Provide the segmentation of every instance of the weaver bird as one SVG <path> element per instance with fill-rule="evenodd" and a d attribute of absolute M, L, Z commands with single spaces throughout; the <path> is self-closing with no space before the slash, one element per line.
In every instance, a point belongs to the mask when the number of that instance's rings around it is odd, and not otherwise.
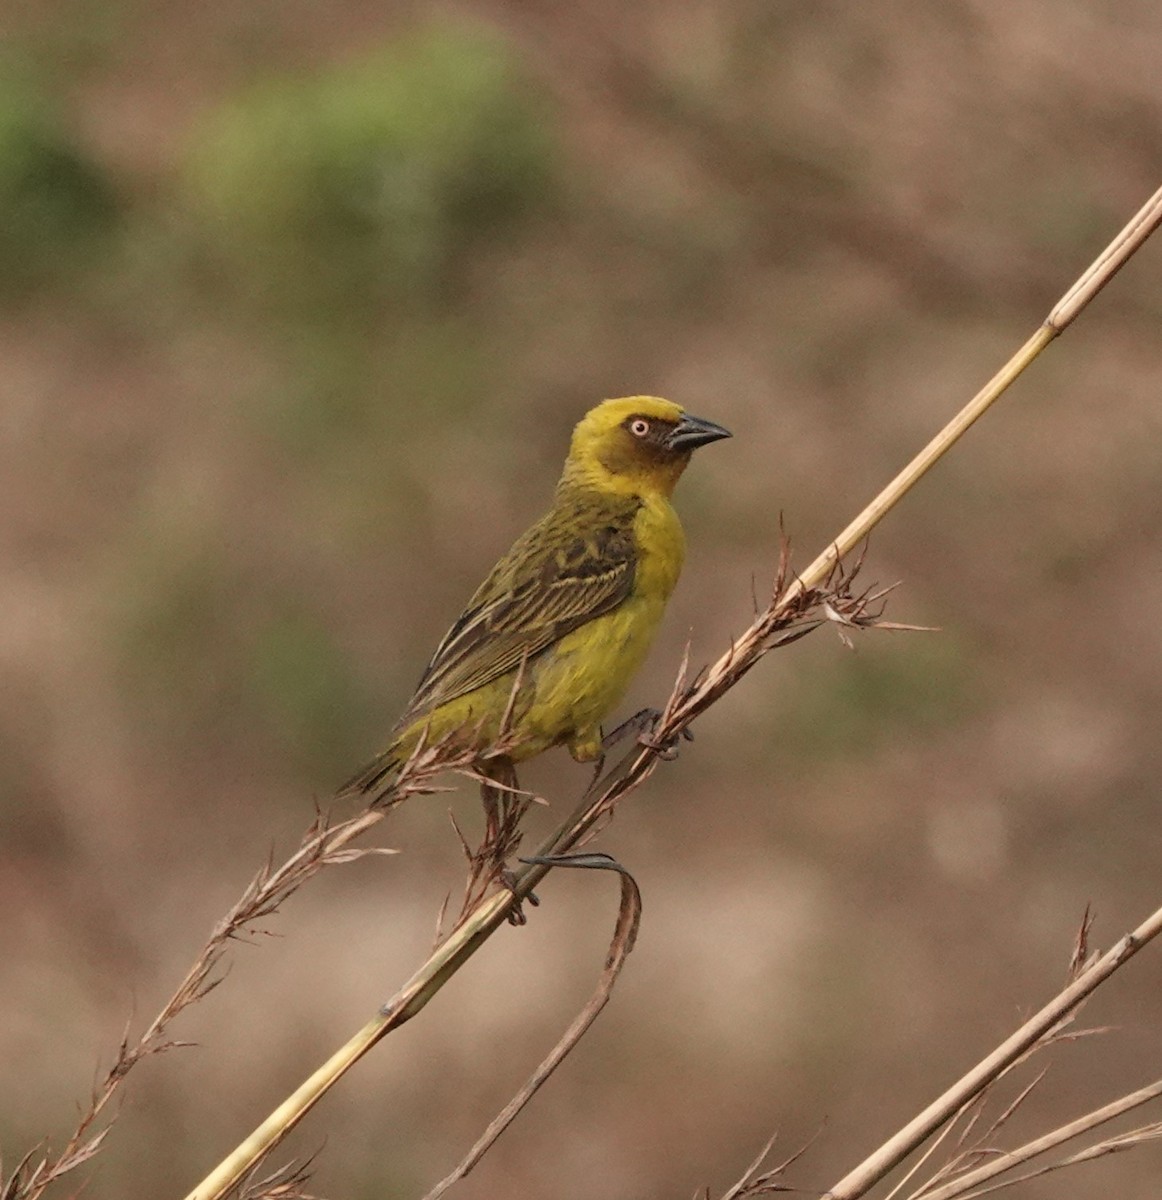
<path fill-rule="evenodd" d="M 636 396 L 605 401 L 589 411 L 574 429 L 569 453 L 551 507 L 500 559 L 436 649 L 385 750 L 342 788 L 345 793 L 374 791 L 419 745 L 443 742 L 479 752 L 481 764 L 502 756 L 509 766 L 563 743 L 578 762 L 602 757 L 602 721 L 618 703 L 649 648 L 682 567 L 686 539 L 669 499 L 695 448 L 732 435 L 721 426 L 686 413 L 678 404 L 656 397 Z M 488 754 L 503 730 L 509 747 L 503 756 Z"/>

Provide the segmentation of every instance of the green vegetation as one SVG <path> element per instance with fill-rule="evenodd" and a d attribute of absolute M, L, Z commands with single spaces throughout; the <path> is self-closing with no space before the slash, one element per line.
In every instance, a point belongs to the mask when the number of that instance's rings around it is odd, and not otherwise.
<path fill-rule="evenodd" d="M 146 203 L 137 207 L 122 269 L 136 298 L 164 287 L 214 329 L 225 321 L 248 331 L 245 361 L 256 366 L 226 389 L 219 402 L 243 417 L 240 443 L 268 470 L 295 473 L 309 513 L 338 512 L 327 538 L 361 540 L 369 523 L 379 547 L 404 494 L 413 524 L 422 502 L 404 460 L 385 476 L 383 455 L 427 427 L 430 406 L 453 415 L 478 403 L 498 351 L 482 333 L 489 310 L 455 303 L 494 241 L 515 238 L 552 205 L 556 170 L 551 116 L 544 95 L 524 78 L 513 53 L 490 32 L 463 26 L 426 26 L 361 59 L 272 77 L 209 105 L 190 129 L 172 181 L 178 200 L 159 221 Z M 254 719 L 307 776 L 332 783 L 369 745 L 358 715 L 368 707 L 314 600 L 289 588 L 274 597 L 227 556 L 215 515 L 202 511 L 197 546 L 191 547 L 147 521 L 148 562 L 136 562 L 122 608 L 126 688 L 174 736 L 183 736 L 166 715 L 181 713 L 222 733 Z"/>
<path fill-rule="evenodd" d="M 89 265 L 115 226 L 118 207 L 107 175 L 69 129 L 61 111 L 31 70 L 0 59 L 0 297 L 11 300 Z"/>
<path fill-rule="evenodd" d="M 468 252 L 484 239 L 502 234 L 543 209 L 551 191 L 553 153 L 544 120 L 544 98 L 520 77 L 514 58 L 496 38 L 463 30 L 431 28 L 402 39 L 360 63 L 335 65 L 311 76 L 285 76 L 267 81 L 209 111 L 194 135 L 183 175 L 190 203 L 207 220 L 235 284 L 284 301 L 332 304 L 339 298 L 342 308 L 391 299 L 439 301 L 453 294 Z"/>

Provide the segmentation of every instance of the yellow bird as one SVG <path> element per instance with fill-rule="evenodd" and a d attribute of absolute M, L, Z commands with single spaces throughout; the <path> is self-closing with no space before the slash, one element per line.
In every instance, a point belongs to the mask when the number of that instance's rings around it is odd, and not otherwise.
<path fill-rule="evenodd" d="M 344 786 L 344 793 L 374 791 L 423 739 L 427 745 L 445 740 L 479 752 L 482 763 L 499 736 L 506 712 L 516 744 L 505 757 L 515 763 L 563 743 L 578 762 L 598 759 L 602 749 L 601 722 L 619 702 L 649 648 L 683 564 L 686 539 L 669 497 L 696 447 L 731 436 L 721 425 L 687 414 L 678 404 L 656 397 L 637 396 L 605 401 L 589 411 L 573 430 L 570 450 L 549 511 L 520 537 L 483 582 L 437 648 L 385 750 Z"/>

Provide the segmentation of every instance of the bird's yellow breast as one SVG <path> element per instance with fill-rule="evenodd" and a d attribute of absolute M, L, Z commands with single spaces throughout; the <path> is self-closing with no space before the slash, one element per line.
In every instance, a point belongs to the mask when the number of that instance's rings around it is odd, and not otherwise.
<path fill-rule="evenodd" d="M 645 499 L 634 520 L 635 541 L 639 556 L 636 568 L 633 594 L 659 596 L 663 605 L 673 591 L 682 568 L 685 555 L 685 536 L 678 516 L 667 498 L 655 495 Z"/>
<path fill-rule="evenodd" d="M 569 633 L 533 666 L 531 682 L 534 697 L 523 724 L 530 737 L 527 751 L 522 747 L 514 757 L 523 758 L 565 740 L 576 757 L 595 758 L 600 750 L 600 725 L 621 700 L 632 678 L 648 653 L 679 575 L 684 558 L 685 540 L 681 524 L 669 501 L 660 496 L 646 499 L 635 517 L 634 528 L 637 553 L 633 590 L 620 606 Z"/>

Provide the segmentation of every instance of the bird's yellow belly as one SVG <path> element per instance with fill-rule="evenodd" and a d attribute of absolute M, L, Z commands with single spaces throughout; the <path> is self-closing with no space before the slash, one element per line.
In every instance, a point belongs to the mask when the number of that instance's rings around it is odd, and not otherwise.
<path fill-rule="evenodd" d="M 664 602 L 631 596 L 613 612 L 594 619 L 571 633 L 527 666 L 512 713 L 512 727 L 519 731 L 519 742 L 511 756 L 518 762 L 561 743 L 568 743 L 574 754 L 582 758 L 596 757 L 600 749 L 600 724 L 621 700 L 631 679 L 648 652 L 664 611 Z M 396 744 L 399 754 L 408 754 L 423 735 L 428 745 L 462 730 L 469 742 L 482 750 L 497 739 L 517 676 L 512 672 L 440 708 L 402 732 Z"/>
<path fill-rule="evenodd" d="M 521 726 L 530 735 L 531 746 L 518 750 L 517 757 L 526 757 L 565 740 L 578 758 L 594 758 L 600 753 L 601 723 L 620 702 L 632 678 L 646 656 L 661 619 L 665 603 L 632 596 L 617 609 L 590 622 L 566 636 L 538 662 L 532 673 L 533 697 Z"/>

